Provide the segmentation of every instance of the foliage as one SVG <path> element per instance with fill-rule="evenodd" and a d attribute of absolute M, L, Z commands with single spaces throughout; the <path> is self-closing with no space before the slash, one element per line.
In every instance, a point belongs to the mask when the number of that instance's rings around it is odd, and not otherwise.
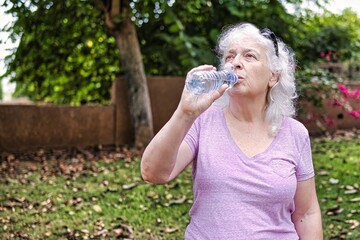
<path fill-rule="evenodd" d="M 296 39 L 296 31 L 291 31 L 291 29 L 296 29 L 298 24 L 295 16 L 288 13 L 284 3 L 298 5 L 303 1 L 279 1 L 273 0 L 266 4 L 265 3 L 270 1 L 245 1 L 241 0 L 233 1 L 226 0 L 220 1 L 209 1 L 205 0 L 187 1 L 175 1 L 172 6 L 166 6 L 163 17 L 156 19 L 150 19 L 148 23 L 141 26 L 138 31 L 143 46 L 142 51 L 145 57 L 144 62 L 149 74 L 160 75 L 182 75 L 192 67 L 205 63 L 218 65 L 218 60 L 216 57 L 214 50 L 219 33 L 224 27 L 241 22 L 250 22 L 255 24 L 261 28 L 268 27 L 272 29 L 283 39 L 291 45 Z"/>
<path fill-rule="evenodd" d="M 3 30 L 11 32 L 11 39 L 20 38 L 20 43 L 15 52 L 7 57 L 8 69 L 5 75 L 11 78 L 11 82 L 17 82 L 16 95 L 27 95 L 34 100 L 58 103 L 69 103 L 76 104 L 109 101 L 111 80 L 123 73 L 113 37 L 105 30 L 101 13 L 94 9 L 90 0 L 78 1 L 74 0 L 58 1 L 47 0 L 43 1 L 35 1 L 5 0 L 3 5 L 11 7 L 7 12 L 17 17 L 15 24 L 7 26 Z M 299 28 L 297 16 L 288 13 L 285 4 L 293 5 L 299 11 L 302 0 L 289 0 L 285 1 L 275 0 L 267 1 L 263 0 L 253 1 L 234 0 L 211 1 L 207 0 L 177 1 L 167 1 L 146 0 L 129 2 L 133 13 L 133 19 L 138 27 L 138 35 L 141 46 L 146 73 L 152 75 L 183 75 L 191 68 L 197 65 L 205 63 L 217 65 L 217 60 L 213 50 L 220 30 L 225 26 L 243 21 L 248 21 L 256 24 L 260 27 L 269 27 L 290 45 L 295 45 L 298 39 L 297 32 Z M 327 0 L 312 0 L 317 4 L 321 5 Z"/>
<path fill-rule="evenodd" d="M 296 72 L 296 80 L 297 82 L 299 102 L 298 107 L 298 114 L 297 118 L 301 121 L 307 123 L 315 122 L 318 127 L 323 131 L 326 132 L 328 128 L 334 125 L 334 120 L 328 117 L 328 113 L 324 110 L 324 103 L 330 99 L 338 99 L 340 96 L 340 94 L 337 87 L 337 83 L 342 82 L 341 78 L 327 70 L 318 68 L 319 69 L 307 68 L 306 67 Z M 310 111 L 308 110 L 313 108 L 312 107 L 316 110 Z"/>
<path fill-rule="evenodd" d="M 182 239 L 186 226 L 189 222 L 189 211 L 192 202 L 191 183 L 191 168 L 189 168 L 172 182 L 165 185 L 153 185 L 141 181 L 139 168 L 140 153 L 130 154 L 126 148 L 112 152 L 96 149 L 92 152 L 85 150 L 78 152 L 73 149 L 69 152 L 57 150 L 50 152 L 39 151 L 26 154 L 2 155 L 0 178 L 0 217 L 2 236 L 6 239 L 126 239 Z M 360 138 L 349 140 L 338 139 L 331 140 L 312 139 L 312 143 L 318 196 L 322 212 L 325 239 L 360 239 L 358 206 L 360 190 L 358 182 L 360 169 Z"/>
<path fill-rule="evenodd" d="M 360 46 L 360 31 L 359 27 L 360 20 L 356 14 L 351 9 L 347 9 L 338 15 L 326 11 L 321 15 L 307 12 L 306 17 L 302 16 L 303 24 L 299 32 L 299 41 L 295 41 L 295 46 L 300 65 L 299 69 L 296 73 L 300 98 L 310 103 L 316 108 L 317 112 L 300 112 L 301 118 L 305 118 L 307 122 L 315 121 L 319 127 L 325 130 L 335 124 L 335 119 L 330 118 L 324 110 L 323 105 L 326 102 L 333 101 L 333 107 L 342 107 L 344 114 L 351 114 L 356 120 L 360 110 L 355 109 L 351 106 L 350 95 L 344 96 L 344 89 L 339 88 L 341 86 L 345 87 L 343 78 L 349 77 L 332 72 L 327 68 L 332 66 L 343 67 L 350 65 L 359 60 Z M 305 110 L 301 107 L 300 110 Z"/>
<path fill-rule="evenodd" d="M 347 114 L 350 115 L 357 120 L 360 118 L 360 109 L 355 109 L 352 104 L 360 100 L 360 90 L 356 89 L 350 90 L 344 85 L 343 80 L 338 74 L 333 73 L 328 70 L 319 68 L 305 68 L 296 72 L 296 79 L 298 83 L 298 93 L 301 104 L 299 104 L 299 114 L 298 118 L 306 123 L 315 122 L 320 129 L 325 132 L 335 124 L 336 120 L 330 117 L 328 112 L 324 109 L 324 104 L 329 104 L 333 107 L 342 107 L 343 115 Z M 309 105 L 315 108 L 314 112 L 309 111 Z"/>
<path fill-rule="evenodd" d="M 342 62 L 351 60 L 354 61 L 359 60 L 360 55 L 360 20 L 356 13 L 350 9 L 346 9 L 340 14 L 336 14 L 326 11 L 322 15 L 310 13 L 301 19 L 303 23 L 301 26 L 297 34 L 298 40 L 294 42 L 294 47 L 298 55 L 297 56 L 300 62 L 307 65 L 319 62 L 320 58 L 323 58 L 325 62 Z"/>
<path fill-rule="evenodd" d="M 102 21 L 100 13 L 89 4 L 85 4 L 81 1 L 55 1 L 48 0 L 44 1 L 34 1 L 23 3 L 19 1 L 12 1 L 12 6 L 8 12 L 16 15 L 17 19 L 13 26 L 6 29 L 11 32 L 10 38 L 15 39 L 19 37 L 21 42 L 15 52 L 6 58 L 8 66 L 6 75 L 10 76 L 12 82 L 17 82 L 15 96 L 26 95 L 34 100 L 59 103 L 78 103 L 107 102 L 110 98 L 110 90 L 112 81 L 120 72 L 120 65 L 114 39 L 101 27 Z M 10 1 L 5 1 L 4 6 Z"/>
<path fill-rule="evenodd" d="M 341 93 L 341 98 L 337 99 L 335 99 L 334 104 L 334 106 L 339 106 L 344 108 L 347 112 L 349 114 L 355 118 L 355 119 L 359 119 L 360 117 L 360 109 L 354 109 L 351 104 L 351 100 L 355 100 L 359 101 L 360 97 L 360 89 L 349 89 L 344 85 L 340 83 L 338 83 L 338 88 Z"/>
<path fill-rule="evenodd" d="M 300 98 L 309 102 L 314 106 L 318 108 L 322 108 L 324 100 L 333 98 L 337 96 L 338 92 L 337 83 L 342 82 L 342 79 L 327 70 L 321 69 L 305 68 L 296 72 L 296 80 L 298 83 L 298 92 Z"/>

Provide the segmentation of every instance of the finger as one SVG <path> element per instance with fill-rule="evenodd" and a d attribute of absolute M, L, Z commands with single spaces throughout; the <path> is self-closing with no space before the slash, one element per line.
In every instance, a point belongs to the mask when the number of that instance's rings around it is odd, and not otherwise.
<path fill-rule="evenodd" d="M 228 85 L 227 84 L 223 84 L 216 92 L 215 90 L 213 94 L 214 100 L 214 101 L 221 97 L 225 92 L 228 87 Z"/>
<path fill-rule="evenodd" d="M 201 65 L 192 69 L 191 69 L 189 73 L 191 73 L 195 71 L 205 71 L 216 70 L 216 67 L 212 66 L 214 65 L 210 65 L 204 64 L 206 65 Z"/>

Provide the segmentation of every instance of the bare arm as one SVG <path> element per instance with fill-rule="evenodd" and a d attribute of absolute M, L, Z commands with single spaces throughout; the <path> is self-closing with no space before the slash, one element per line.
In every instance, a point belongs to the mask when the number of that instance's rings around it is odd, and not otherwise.
<path fill-rule="evenodd" d="M 193 118 L 185 116 L 178 109 L 171 118 L 152 140 L 145 150 L 141 162 L 141 172 L 144 180 L 154 183 L 166 183 L 170 181 L 184 169 L 192 160 L 192 152 L 183 140 L 187 132 L 191 126 L 194 120 Z"/>
<path fill-rule="evenodd" d="M 227 86 L 223 85 L 219 90 L 212 93 L 197 96 L 190 93 L 185 89 L 184 90 L 179 105 L 171 118 L 152 140 L 144 151 L 141 162 L 141 173 L 144 180 L 150 182 L 163 184 L 169 182 L 182 172 L 187 165 L 192 161 L 193 155 L 188 145 L 183 140 L 191 126 L 197 117 L 210 106 L 218 98 L 224 93 Z M 214 67 L 210 65 L 204 65 L 191 70 L 214 70 Z"/>
<path fill-rule="evenodd" d="M 317 198 L 315 186 L 315 182 L 314 177 L 310 179 L 305 181 L 298 182 L 296 191 L 295 196 L 295 211 L 292 215 L 292 220 L 295 226 L 297 232 L 301 240 L 323 240 L 322 226 L 321 213 Z"/>

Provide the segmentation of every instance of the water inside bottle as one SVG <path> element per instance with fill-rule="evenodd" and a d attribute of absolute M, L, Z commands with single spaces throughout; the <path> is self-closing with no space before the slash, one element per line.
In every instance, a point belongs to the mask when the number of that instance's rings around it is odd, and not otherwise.
<path fill-rule="evenodd" d="M 217 81 L 214 81 L 210 80 L 210 81 L 202 76 L 196 76 L 192 78 L 187 82 L 187 88 L 192 90 L 191 91 L 195 94 L 198 95 L 204 93 L 209 92 L 214 89 L 214 86 L 211 86 Z"/>
<path fill-rule="evenodd" d="M 229 88 L 233 87 L 236 83 L 238 78 L 236 74 L 232 72 L 228 72 L 226 75 L 226 79 L 225 82 L 229 87 Z"/>
<path fill-rule="evenodd" d="M 220 71 L 200 71 L 191 73 L 187 76 L 186 83 L 187 88 L 193 93 L 197 95 L 217 90 L 222 84 L 226 83 L 230 88 L 234 86 L 238 79 L 237 75 L 233 72 L 233 68 L 232 64 L 225 67 L 225 72 L 224 70 Z"/>

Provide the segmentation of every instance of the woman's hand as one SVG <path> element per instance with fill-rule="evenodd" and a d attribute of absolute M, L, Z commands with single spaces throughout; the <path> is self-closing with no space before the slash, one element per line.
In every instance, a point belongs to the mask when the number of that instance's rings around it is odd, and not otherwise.
<path fill-rule="evenodd" d="M 212 92 L 206 93 L 200 95 L 196 95 L 190 92 L 185 85 L 182 95 L 178 108 L 178 110 L 190 117 L 195 118 L 198 116 L 208 108 L 210 107 L 212 103 L 223 95 L 228 86 L 227 84 L 223 84 L 218 90 Z M 210 65 L 202 65 L 192 69 L 188 74 L 197 71 L 212 71 L 217 69 L 214 66 Z"/>

